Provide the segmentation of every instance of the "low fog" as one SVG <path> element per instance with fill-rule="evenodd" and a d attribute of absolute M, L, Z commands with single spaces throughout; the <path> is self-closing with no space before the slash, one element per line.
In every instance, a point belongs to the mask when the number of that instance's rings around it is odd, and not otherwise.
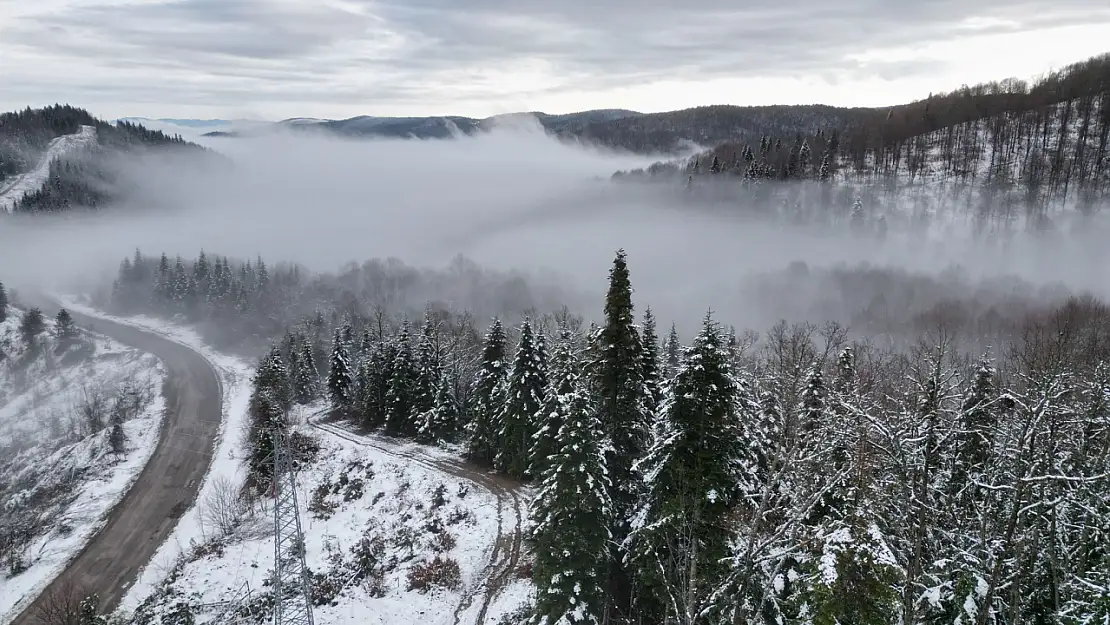
<path fill-rule="evenodd" d="M 1106 229 L 1101 221 L 1063 228 L 1051 236 L 1020 235 L 1003 244 L 975 241 L 959 222 L 926 235 L 892 231 L 885 241 L 851 236 L 845 229 L 788 227 L 741 217 L 739 211 L 693 206 L 678 187 L 656 184 L 615 184 L 608 181 L 613 171 L 645 166 L 658 159 L 564 144 L 547 137 L 537 125 L 517 125 L 454 140 L 342 140 L 304 134 L 208 140 L 207 145 L 229 157 L 215 168 L 152 155 L 127 165 L 125 180 L 132 202 L 100 212 L 75 212 L 59 216 L 12 217 L 0 221 L 0 278 L 17 288 L 74 289 L 74 279 L 100 281 L 113 275 L 120 260 L 139 246 L 148 255 L 163 251 L 192 258 L 198 250 L 235 257 L 297 262 L 314 271 L 336 271 L 345 263 L 392 256 L 417 267 L 443 267 L 460 254 L 487 268 L 524 272 L 532 289 L 559 289 L 567 304 L 590 319 L 598 316 L 613 251 L 623 247 L 628 253 L 637 308 L 650 304 L 664 325 L 673 320 L 688 331 L 709 308 L 724 323 L 762 331 L 781 317 L 819 321 L 824 317 L 853 321 L 882 291 L 881 306 L 915 315 L 947 300 L 975 300 L 986 306 L 1008 307 L 1015 301 L 1053 303 L 1068 293 L 1085 291 L 1108 296 Z"/>

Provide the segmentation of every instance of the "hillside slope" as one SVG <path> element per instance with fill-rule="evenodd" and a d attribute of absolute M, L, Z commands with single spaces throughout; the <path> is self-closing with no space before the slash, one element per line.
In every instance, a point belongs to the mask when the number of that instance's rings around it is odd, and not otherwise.
<path fill-rule="evenodd" d="M 8 623 L 38 594 L 101 527 L 109 510 L 125 494 L 156 448 L 164 403 L 159 391 L 165 373 L 159 360 L 94 334 L 79 331 L 73 338 L 59 337 L 57 325 L 48 321 L 29 343 L 21 328 L 25 313 L 9 309 L 9 318 L 0 325 L 0 447 L 0 591 L 0 623 Z"/>
<path fill-rule="evenodd" d="M 153 150 L 204 151 L 201 147 L 183 140 L 179 135 L 172 136 L 125 121 L 112 124 L 94 117 L 85 110 L 67 105 L 57 105 L 43 108 L 0 114 L 0 207 L 6 211 L 61 210 L 76 206 L 96 207 L 118 198 L 123 192 L 116 183 L 119 176 L 119 159 L 126 155 L 143 155 Z"/>

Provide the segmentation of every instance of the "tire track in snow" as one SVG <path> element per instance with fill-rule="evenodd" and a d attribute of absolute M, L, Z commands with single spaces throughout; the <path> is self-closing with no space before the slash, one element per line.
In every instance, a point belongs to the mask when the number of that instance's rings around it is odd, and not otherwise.
<path fill-rule="evenodd" d="M 455 609 L 453 621 L 454 625 L 462 625 L 462 617 L 481 596 L 480 607 L 474 625 L 482 625 L 493 601 L 509 582 L 518 566 L 523 546 L 523 524 L 522 503 L 518 485 L 503 477 L 492 475 L 458 460 L 443 459 L 413 451 L 398 449 L 397 445 L 377 437 L 359 434 L 345 427 L 331 423 L 311 419 L 307 422 L 314 428 L 362 446 L 366 446 L 400 459 L 468 481 L 484 489 L 495 497 L 497 504 L 497 533 L 489 559 L 480 576 L 480 581 L 463 591 L 463 599 Z"/>

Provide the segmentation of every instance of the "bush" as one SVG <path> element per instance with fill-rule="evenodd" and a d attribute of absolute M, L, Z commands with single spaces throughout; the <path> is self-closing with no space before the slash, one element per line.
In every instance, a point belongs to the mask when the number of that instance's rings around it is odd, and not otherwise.
<path fill-rule="evenodd" d="M 453 559 L 436 556 L 432 561 L 414 566 L 409 572 L 407 578 L 409 590 L 415 590 L 424 593 L 434 588 L 441 588 L 451 590 L 458 589 L 461 584 L 461 572 L 458 563 Z"/>

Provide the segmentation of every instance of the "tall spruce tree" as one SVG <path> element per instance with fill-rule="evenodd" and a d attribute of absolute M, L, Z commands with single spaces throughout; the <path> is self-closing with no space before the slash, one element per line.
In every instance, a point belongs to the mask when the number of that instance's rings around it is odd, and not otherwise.
<path fill-rule="evenodd" d="M 442 376 L 440 359 L 436 345 L 436 337 L 437 329 L 431 315 L 426 313 L 417 351 L 417 365 L 418 371 L 414 393 L 414 411 L 421 414 L 434 408 L 440 379 Z"/>
<path fill-rule="evenodd" d="M 417 434 L 419 412 L 418 395 L 420 391 L 420 364 L 413 349 L 410 323 L 404 318 L 395 341 L 396 349 L 391 367 L 392 373 L 388 385 L 387 396 L 386 431 L 392 435 L 411 436 Z"/>
<path fill-rule="evenodd" d="M 493 467 L 500 444 L 499 440 L 500 428 L 497 420 L 503 398 L 507 369 L 505 361 L 506 357 L 506 337 L 500 320 L 495 318 L 487 332 L 480 370 L 476 376 L 471 394 L 470 421 L 468 428 L 470 438 L 468 442 L 466 454 L 469 460 L 482 466 Z"/>
<path fill-rule="evenodd" d="M 452 441 L 456 436 L 461 418 L 461 411 L 454 392 L 455 383 L 449 376 L 443 375 L 439 383 L 433 407 L 423 413 L 417 436 L 418 442 L 431 443 L 439 441 Z"/>
<path fill-rule="evenodd" d="M 585 385 L 578 383 L 563 388 L 554 404 L 559 416 L 551 420 L 563 423 L 553 439 L 557 450 L 543 472 L 541 486 L 531 508 L 529 536 L 536 555 L 532 578 L 538 589 L 534 623 L 547 625 L 596 624 L 604 622 L 609 568 L 611 532 L 614 510 L 609 497 L 609 486 L 606 466 L 607 438 Z"/>
<path fill-rule="evenodd" d="M 580 384 L 580 366 L 578 348 L 575 338 L 565 320 L 560 326 L 559 334 L 551 360 L 545 399 L 535 418 L 537 429 L 533 437 L 533 443 L 530 453 L 530 475 L 540 479 L 557 450 L 556 437 L 563 424 L 563 413 L 560 409 L 562 398 L 576 391 Z"/>
<path fill-rule="evenodd" d="M 54 333 L 59 342 L 65 344 L 77 338 L 78 334 L 77 328 L 71 315 L 65 308 L 60 309 L 55 318 L 55 322 Z"/>
<path fill-rule="evenodd" d="M 662 398 L 662 384 L 660 368 L 659 341 L 656 329 L 656 320 L 649 306 L 645 309 L 643 325 L 643 347 L 642 366 L 644 382 L 647 391 L 648 407 L 649 414 L 653 415 Z"/>
<path fill-rule="evenodd" d="M 594 341 L 591 389 L 596 394 L 598 414 L 610 443 L 606 464 L 610 477 L 610 495 L 614 508 L 612 569 L 610 579 L 610 607 L 616 615 L 627 615 L 631 607 L 632 587 L 628 573 L 623 566 L 619 547 L 628 533 L 628 527 L 642 490 L 643 483 L 634 463 L 643 456 L 650 438 L 647 388 L 644 383 L 642 359 L 643 349 L 640 336 L 636 329 L 632 300 L 632 289 L 624 250 L 618 250 L 609 274 L 609 287 L 604 308 L 605 319 Z"/>
<path fill-rule="evenodd" d="M 363 424 L 366 428 L 378 428 L 384 426 L 388 412 L 388 399 L 389 383 L 393 373 L 393 364 L 396 353 L 396 346 L 393 341 L 384 340 L 376 343 L 370 348 L 368 356 L 364 361 L 359 401 Z"/>
<path fill-rule="evenodd" d="M 732 535 L 728 518 L 738 507 L 750 505 L 744 496 L 758 489 L 758 469 L 753 455 L 751 429 L 756 419 L 754 405 L 731 371 L 725 340 L 718 325 L 707 316 L 660 408 L 662 434 L 638 465 L 646 478 L 646 490 L 627 541 L 628 558 L 637 573 L 640 616 L 650 622 L 714 623 L 709 613 L 714 592 L 725 579 Z"/>
<path fill-rule="evenodd" d="M 294 400 L 299 404 L 308 404 L 319 398 L 320 394 L 319 382 L 320 382 L 319 372 L 316 365 L 312 347 L 306 336 L 295 342 L 291 346 L 291 351 L 297 355 L 297 365 L 292 383 L 293 387 Z"/>
<path fill-rule="evenodd" d="M 528 474 L 530 458 L 536 426 L 535 416 L 543 404 L 547 385 L 543 344 L 537 340 L 529 320 L 525 319 L 521 326 L 519 342 L 503 405 L 498 418 L 500 429 L 500 448 L 495 460 L 497 468 L 515 478 L 522 479 Z"/>
<path fill-rule="evenodd" d="M 0 282 L 0 324 L 7 320 L 8 314 L 8 305 L 9 305 L 7 293 L 2 282 Z"/>
<path fill-rule="evenodd" d="M 336 329 L 334 333 L 332 350 L 327 385 L 332 411 L 345 416 L 349 413 L 353 402 L 354 378 L 351 366 L 351 361 L 340 329 Z"/>
<path fill-rule="evenodd" d="M 681 362 L 681 356 L 682 348 L 675 325 L 673 322 L 670 331 L 666 340 L 665 351 L 665 359 L 664 363 L 666 378 L 671 379 L 676 375 Z"/>

